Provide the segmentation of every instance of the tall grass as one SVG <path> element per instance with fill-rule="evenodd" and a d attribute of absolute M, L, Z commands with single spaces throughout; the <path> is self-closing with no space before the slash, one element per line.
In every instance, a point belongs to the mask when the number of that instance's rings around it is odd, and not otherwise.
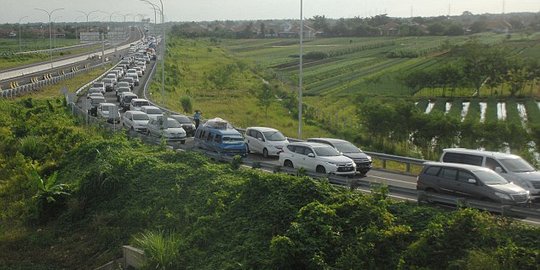
<path fill-rule="evenodd" d="M 180 265 L 180 256 L 179 251 L 181 242 L 179 236 L 174 233 L 167 233 L 163 231 L 147 231 L 135 237 L 134 244 L 142 249 L 145 253 L 145 269 L 158 269 L 162 270 L 169 269 L 179 269 Z"/>

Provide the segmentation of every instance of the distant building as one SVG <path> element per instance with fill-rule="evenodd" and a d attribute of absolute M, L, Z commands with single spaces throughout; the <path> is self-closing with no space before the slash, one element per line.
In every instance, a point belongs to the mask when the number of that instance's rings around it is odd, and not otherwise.
<path fill-rule="evenodd" d="M 83 43 L 97 42 L 101 40 L 101 34 L 98 32 L 80 32 L 80 42 Z"/>

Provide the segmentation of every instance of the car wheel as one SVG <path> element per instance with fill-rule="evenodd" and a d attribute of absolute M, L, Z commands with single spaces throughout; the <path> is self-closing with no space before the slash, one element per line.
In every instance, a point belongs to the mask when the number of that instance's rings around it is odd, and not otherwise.
<path fill-rule="evenodd" d="M 294 166 L 292 162 L 293 161 L 287 160 L 285 160 L 284 163 L 284 167 L 294 168 Z"/>
<path fill-rule="evenodd" d="M 183 140 L 182 139 L 181 144 L 185 144 L 185 142 L 187 141 Z"/>
<path fill-rule="evenodd" d="M 326 170 L 324 166 L 320 165 L 316 167 L 316 172 L 319 173 L 326 174 Z"/>
<path fill-rule="evenodd" d="M 246 153 L 250 154 L 249 153 L 251 152 L 248 144 L 246 144 Z"/>
<path fill-rule="evenodd" d="M 268 151 L 265 147 L 263 150 L 263 157 L 268 158 L 269 156 L 268 155 Z"/>

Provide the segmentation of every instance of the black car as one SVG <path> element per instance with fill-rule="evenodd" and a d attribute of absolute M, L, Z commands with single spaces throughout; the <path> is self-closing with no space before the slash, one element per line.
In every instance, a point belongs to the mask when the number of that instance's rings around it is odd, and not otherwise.
<path fill-rule="evenodd" d="M 187 136 L 194 136 L 195 132 L 195 126 L 189 117 L 188 117 L 184 115 L 171 115 L 170 118 L 172 118 L 179 122 L 184 130 L 186 131 Z"/>
<path fill-rule="evenodd" d="M 340 152 L 345 156 L 351 158 L 356 164 L 356 169 L 361 175 L 365 175 L 372 167 L 372 158 L 350 142 L 344 140 L 331 138 L 311 138 L 306 141 L 321 143 L 329 145 L 333 147 Z"/>

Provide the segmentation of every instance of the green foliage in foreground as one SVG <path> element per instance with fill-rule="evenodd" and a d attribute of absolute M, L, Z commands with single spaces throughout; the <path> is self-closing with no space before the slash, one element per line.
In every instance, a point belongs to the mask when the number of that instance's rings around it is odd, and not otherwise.
<path fill-rule="evenodd" d="M 128 140 L 121 134 L 111 135 L 99 130 L 79 128 L 59 102 L 22 100 L 16 103 L 1 102 L 0 111 L 0 165 L 0 266 L 11 269 L 87 269 L 96 267 L 120 255 L 120 245 L 131 243 L 144 249 L 149 256 L 148 268 L 157 269 L 328 269 L 471 269 L 480 264 L 494 269 L 536 269 L 540 259 L 540 230 L 474 210 L 467 209 L 450 212 L 388 200 L 385 188 L 368 195 L 336 187 L 323 180 L 269 173 L 216 163 L 196 153 L 178 153 Z M 48 220 L 37 220 L 29 209 L 36 209 L 37 200 L 31 199 L 42 191 L 25 173 L 35 167 L 42 179 L 56 179 L 55 184 L 68 186 L 70 191 Z M 29 136 L 39 138 L 40 144 L 20 143 Z"/>

